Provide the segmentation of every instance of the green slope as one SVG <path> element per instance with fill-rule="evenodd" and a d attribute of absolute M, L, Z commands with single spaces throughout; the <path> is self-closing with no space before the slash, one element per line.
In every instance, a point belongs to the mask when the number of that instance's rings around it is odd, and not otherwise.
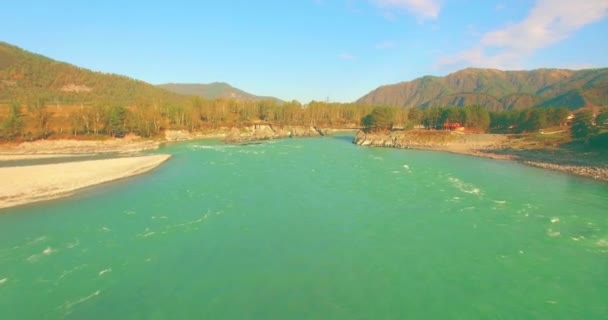
<path fill-rule="evenodd" d="M 528 71 L 504 71 L 493 69 L 480 69 L 468 68 L 443 77 L 433 77 L 427 76 L 409 82 L 405 82 L 380 87 L 361 98 L 356 102 L 368 105 L 379 105 L 413 107 L 427 107 L 437 105 L 481 104 L 492 110 L 509 109 L 522 109 L 539 106 L 564 106 L 574 109 L 587 106 L 604 105 L 608 97 L 608 68 L 583 70 L 543 69 Z"/>
<path fill-rule="evenodd" d="M 60 104 L 84 104 L 88 105 L 105 104 L 118 104 L 129 105 L 140 99 L 154 99 L 168 103 L 182 101 L 188 98 L 165 90 L 141 81 L 118 75 L 95 72 L 66 63 L 53 60 L 44 56 L 32 53 L 6 43 L 0 42 L 0 103 L 15 101 L 25 102 L 29 99 L 44 99 L 50 102 Z"/>

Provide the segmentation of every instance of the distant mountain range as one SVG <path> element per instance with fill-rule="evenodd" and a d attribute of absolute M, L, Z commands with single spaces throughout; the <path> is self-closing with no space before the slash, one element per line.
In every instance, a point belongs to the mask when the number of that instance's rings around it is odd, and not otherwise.
<path fill-rule="evenodd" d="M 367 105 L 373 105 L 415 107 L 481 105 L 492 111 L 508 109 L 522 109 L 534 107 L 563 106 L 573 109 L 589 106 L 601 106 L 608 105 L 608 68 L 580 70 L 576 71 L 559 69 L 541 69 L 529 71 L 504 71 L 492 69 L 480 69 L 468 68 L 443 77 L 427 76 L 408 82 L 382 86 L 362 97 L 356 102 Z"/>
<path fill-rule="evenodd" d="M 493 111 L 507 109 L 523 109 L 533 107 L 564 106 L 573 109 L 589 106 L 608 106 L 608 68 L 582 70 L 542 69 L 530 71 L 503 71 L 491 69 L 475 69 L 471 68 L 456 72 L 444 77 L 427 76 L 411 81 L 380 87 L 356 101 L 361 104 L 412 107 L 482 105 Z M 186 84 L 172 83 L 155 86 L 148 83 L 120 75 L 95 72 L 29 52 L 9 44 L 0 42 L 0 103 L 43 98 L 51 103 L 66 104 L 119 104 L 128 105 L 143 100 L 152 100 L 173 103 L 184 103 L 192 96 L 200 96 L 208 99 L 229 98 L 244 100 L 261 100 L 265 99 L 280 100 L 272 97 L 261 97 L 233 87 L 225 83 L 197 84 Z"/>
<path fill-rule="evenodd" d="M 12 101 L 24 102 L 29 99 L 44 99 L 50 103 L 67 104 L 85 104 L 89 105 L 108 104 L 116 104 L 129 105 L 141 100 L 154 100 L 173 103 L 186 102 L 192 95 L 204 97 L 208 99 L 227 98 L 254 100 L 270 99 L 280 101 L 276 98 L 256 96 L 233 87 L 225 83 L 199 84 L 168 84 L 157 86 L 138 80 L 119 75 L 96 72 L 66 63 L 57 61 L 44 56 L 32 53 L 7 43 L 0 42 L 0 103 L 8 103 Z"/>
<path fill-rule="evenodd" d="M 215 83 L 203 84 L 171 83 L 158 85 L 161 88 L 178 94 L 203 97 L 209 99 L 226 98 L 244 100 L 269 100 L 282 101 L 276 98 L 270 97 L 258 96 L 244 91 L 222 82 L 213 82 Z"/>

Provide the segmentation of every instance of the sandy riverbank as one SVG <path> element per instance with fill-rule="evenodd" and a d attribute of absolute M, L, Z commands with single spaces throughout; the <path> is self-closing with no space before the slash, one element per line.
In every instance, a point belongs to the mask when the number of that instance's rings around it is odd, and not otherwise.
<path fill-rule="evenodd" d="M 52 158 L 86 155 L 119 153 L 124 154 L 137 153 L 146 150 L 150 150 L 157 149 L 161 143 L 157 141 L 137 139 L 110 139 L 108 140 L 40 140 L 29 142 L 23 142 L 18 144 L 10 143 L 0 145 L 0 161 Z"/>
<path fill-rule="evenodd" d="M 98 184 L 128 177 L 150 171 L 169 159 L 171 155 L 154 155 L 147 156 L 111 159 L 29 166 L 12 167 L 0 168 L 0 208 L 4 208 L 29 203 L 57 198 L 71 195 L 76 190 Z"/>
<path fill-rule="evenodd" d="M 589 152 L 575 151 L 557 148 L 549 149 L 545 147 L 534 149 L 524 149 L 517 147 L 508 135 L 480 134 L 463 134 L 441 131 L 399 131 L 387 133 L 365 133 L 359 130 L 353 143 L 364 146 L 411 149 L 432 150 L 503 160 L 513 160 L 528 165 L 604 181 L 608 181 L 608 158 L 601 154 Z"/>

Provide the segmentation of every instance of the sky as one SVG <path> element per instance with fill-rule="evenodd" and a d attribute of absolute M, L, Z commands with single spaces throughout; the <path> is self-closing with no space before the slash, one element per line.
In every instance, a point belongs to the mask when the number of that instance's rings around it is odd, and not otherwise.
<path fill-rule="evenodd" d="M 466 67 L 514 70 L 545 68 L 562 68 L 575 69 L 608 67 L 608 0 L 303 0 L 145 1 L 41 1 L 21 0 L 4 2 L 0 14 L 0 40 L 30 51 L 96 71 L 120 74 L 155 84 L 225 82 L 251 93 L 307 103 L 311 100 L 353 102 L 378 86 L 412 80 L 426 75 L 442 76 Z"/>

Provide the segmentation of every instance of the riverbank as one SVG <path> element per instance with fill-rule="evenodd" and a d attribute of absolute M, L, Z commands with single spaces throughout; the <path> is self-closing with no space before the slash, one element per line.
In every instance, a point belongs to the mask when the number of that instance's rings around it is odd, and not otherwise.
<path fill-rule="evenodd" d="M 257 124 L 243 127 L 222 127 L 212 130 L 196 132 L 190 132 L 186 130 L 166 130 L 160 139 L 143 138 L 134 136 L 130 136 L 123 138 L 99 140 L 78 140 L 74 139 L 42 140 L 30 141 L 17 143 L 11 142 L 0 143 L 0 161 L 32 160 L 39 159 L 61 158 L 81 156 L 120 154 L 119 155 L 137 154 L 143 151 L 158 149 L 161 144 L 166 143 L 207 139 L 220 139 L 225 143 L 237 143 L 263 140 L 302 137 L 310 137 L 323 136 L 338 133 L 350 132 L 354 133 L 359 129 L 343 128 L 318 128 L 311 126 L 284 126 L 265 124 Z"/>
<path fill-rule="evenodd" d="M 55 158 L 61 158 L 75 156 L 103 154 L 133 154 L 148 150 L 152 150 L 157 149 L 160 145 L 159 141 L 140 139 L 125 138 L 121 139 L 95 140 L 69 140 L 65 139 L 59 140 L 38 140 L 29 142 L 15 143 L 7 143 L 0 145 L 0 161 Z"/>
<path fill-rule="evenodd" d="M 495 159 L 510 160 L 537 167 L 571 174 L 608 182 L 608 158 L 603 154 L 561 148 L 556 145 L 551 147 L 543 146 L 533 147 L 519 143 L 520 139 L 514 136 L 489 134 L 466 134 L 444 131 L 409 130 L 411 131 L 394 131 L 386 133 L 366 133 L 360 130 L 355 137 L 354 143 L 363 146 L 414 149 L 442 151 Z"/>
<path fill-rule="evenodd" d="M 86 161 L 43 165 L 8 167 L 0 168 L 0 175 L 2 179 L 0 183 L 0 208 L 4 208 L 68 196 L 79 189 L 148 172 L 157 167 L 169 159 L 171 155 L 154 155 L 148 156 Z"/>

